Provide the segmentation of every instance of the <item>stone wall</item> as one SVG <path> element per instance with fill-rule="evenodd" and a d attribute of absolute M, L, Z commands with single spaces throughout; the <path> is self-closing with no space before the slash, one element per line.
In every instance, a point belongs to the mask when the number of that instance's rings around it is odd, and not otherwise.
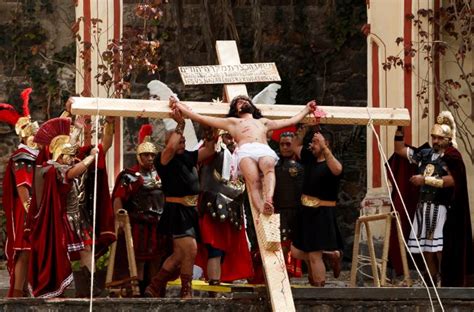
<path fill-rule="evenodd" d="M 276 62 L 282 80 L 276 103 L 287 104 L 303 104 L 312 99 L 317 99 L 320 105 L 365 106 L 367 97 L 366 76 L 366 40 L 353 26 L 342 46 L 329 34 L 327 24 L 335 17 L 330 13 L 338 6 L 344 6 L 341 1 L 318 0 L 297 2 L 288 0 L 270 1 L 255 1 L 260 6 L 244 1 L 236 1 L 226 20 L 222 14 L 216 14 L 214 5 L 222 5 L 229 1 L 209 1 L 209 14 L 205 14 L 204 0 L 176 0 L 164 5 L 164 17 L 155 30 L 161 36 L 162 70 L 153 77 L 140 77 L 134 88 L 134 98 L 147 95 L 146 83 L 153 78 L 158 78 L 166 83 L 184 100 L 210 100 L 222 96 L 222 86 L 184 86 L 179 78 L 178 65 L 211 65 L 217 63 L 214 48 L 214 40 L 237 39 L 242 63 L 259 62 Z M 328 128 L 334 134 L 335 154 L 344 164 L 344 177 L 341 185 L 339 214 L 342 232 L 347 241 L 346 255 L 350 256 L 354 221 L 358 215 L 357 211 L 366 191 L 366 173 L 365 128 L 354 126 L 333 126 Z M 51 49 L 59 49 L 73 40 L 68 37 L 67 21 L 75 14 L 70 0 L 57 1 L 58 13 L 65 18 L 55 20 L 45 16 L 43 21 L 51 36 Z M 3 176 L 5 161 L 15 146 L 13 133 L 0 132 L 0 171 Z M 124 24 L 132 22 L 134 0 L 124 0 Z M 133 161 L 134 144 L 128 135 L 125 139 L 125 150 L 129 151 L 128 163 Z M 0 101 L 7 98 L 2 83 L 8 75 L 0 67 Z M 249 94 L 254 95 L 264 88 L 266 83 L 248 84 Z M 141 122 L 129 120 L 127 132 L 136 133 Z M 355 5 L 353 12 L 361 15 L 364 21 L 365 3 Z M 7 18 L 8 12 L 0 9 L 0 18 Z M 0 1 L 0 6 L 4 7 L 13 1 Z M 229 20 L 233 22 L 229 27 Z"/>

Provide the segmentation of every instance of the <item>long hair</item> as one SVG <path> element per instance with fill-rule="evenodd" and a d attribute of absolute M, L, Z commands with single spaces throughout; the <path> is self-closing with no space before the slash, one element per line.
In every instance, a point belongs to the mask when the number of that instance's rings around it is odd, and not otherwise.
<path fill-rule="evenodd" d="M 258 119 L 259 119 L 263 117 L 260 110 L 254 105 L 251 99 L 247 96 L 243 95 L 240 95 L 235 97 L 231 100 L 229 111 L 226 117 L 234 117 L 239 118 L 239 115 L 237 109 L 237 102 L 240 100 L 248 101 L 251 106 L 252 106 L 254 110 L 252 114 L 253 118 Z"/>

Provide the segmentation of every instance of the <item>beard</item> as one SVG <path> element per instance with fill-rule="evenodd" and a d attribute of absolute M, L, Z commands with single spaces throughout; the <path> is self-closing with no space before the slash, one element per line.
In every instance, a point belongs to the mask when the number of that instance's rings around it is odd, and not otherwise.
<path fill-rule="evenodd" d="M 253 114 L 255 111 L 255 109 L 251 104 L 247 103 L 241 106 L 239 111 L 239 115 L 242 114 L 247 114 L 245 113 Z"/>
<path fill-rule="evenodd" d="M 446 149 L 450 144 L 450 140 L 449 142 L 446 138 L 445 140 L 441 141 L 441 143 L 439 143 L 433 144 L 433 149 L 435 152 L 439 152 Z"/>

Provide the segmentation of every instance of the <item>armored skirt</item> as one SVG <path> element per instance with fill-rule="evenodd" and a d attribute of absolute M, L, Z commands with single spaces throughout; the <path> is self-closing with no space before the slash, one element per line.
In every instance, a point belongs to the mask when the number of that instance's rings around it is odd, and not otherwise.
<path fill-rule="evenodd" d="M 428 203 L 424 202 L 418 206 L 413 222 L 413 229 L 410 233 L 408 244 L 410 251 L 414 253 L 429 252 L 438 252 L 443 250 L 443 229 L 446 219 L 447 210 L 445 205 L 436 205 L 433 203 Z M 415 238 L 417 236 L 420 248 Z"/>

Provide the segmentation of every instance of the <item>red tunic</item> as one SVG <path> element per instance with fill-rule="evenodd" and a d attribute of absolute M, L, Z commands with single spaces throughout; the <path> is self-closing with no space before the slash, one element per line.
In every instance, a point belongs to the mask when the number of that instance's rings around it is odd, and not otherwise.
<path fill-rule="evenodd" d="M 200 219 L 199 227 L 200 226 L 202 242 L 204 245 L 208 244 L 215 248 L 222 250 L 225 254 L 221 268 L 221 280 L 225 282 L 231 282 L 240 279 L 246 279 L 253 276 L 253 270 L 252 261 L 247 241 L 244 227 L 238 230 L 228 222 L 221 222 L 214 219 L 210 215 L 206 213 Z M 207 249 L 200 246 L 196 263 L 206 271 L 207 265 Z"/>
<path fill-rule="evenodd" d="M 37 151 L 33 150 L 22 144 L 20 144 L 19 148 L 12 154 L 8 162 L 3 182 L 3 204 L 5 212 L 6 220 L 7 240 L 5 246 L 5 252 L 7 259 L 7 268 L 10 274 L 10 286 L 9 295 L 11 295 L 14 287 L 14 270 L 17 251 L 26 250 L 30 250 L 30 244 L 24 237 L 25 222 L 27 213 L 16 189 L 21 186 L 27 187 L 31 194 L 34 166 L 37 155 Z"/>

